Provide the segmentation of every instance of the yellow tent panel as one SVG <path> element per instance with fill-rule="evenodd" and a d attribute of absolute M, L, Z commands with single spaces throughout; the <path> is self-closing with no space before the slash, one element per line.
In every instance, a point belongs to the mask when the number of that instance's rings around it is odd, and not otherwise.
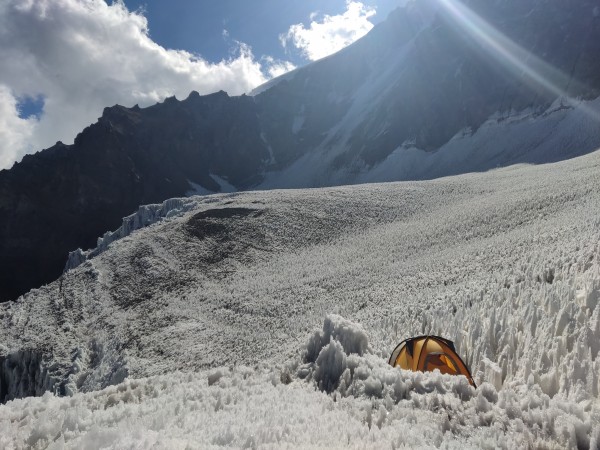
<path fill-rule="evenodd" d="M 466 376 L 470 384 L 476 387 L 470 372 L 466 365 L 462 360 L 455 350 L 453 342 L 437 336 L 420 336 L 402 341 L 395 349 L 390 358 L 389 363 L 393 366 L 407 370 L 427 372 L 437 369 L 443 374 L 458 375 L 462 375 Z"/>

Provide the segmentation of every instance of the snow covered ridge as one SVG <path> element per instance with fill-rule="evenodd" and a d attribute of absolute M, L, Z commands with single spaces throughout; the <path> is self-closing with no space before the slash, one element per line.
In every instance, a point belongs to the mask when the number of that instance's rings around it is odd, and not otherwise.
<path fill-rule="evenodd" d="M 0 407 L 0 447 L 5 448 L 134 448 L 304 448 L 308 447 L 345 448 L 466 448 L 597 448 L 600 443 L 599 403 L 577 404 L 559 396 L 550 397 L 534 384 L 505 387 L 499 390 L 492 384 L 483 382 L 476 390 L 464 378 L 434 373 L 415 373 L 393 368 L 369 349 L 368 337 L 361 326 L 336 315 L 330 315 L 325 320 L 322 331 L 309 338 L 303 354 L 282 367 L 257 366 L 253 368 L 239 365 L 186 374 L 177 372 L 156 377 L 127 381 L 100 391 L 62 399 L 46 393 L 43 397 L 16 400 Z"/>
<path fill-rule="evenodd" d="M 105 251 L 109 246 L 113 242 L 131 234 L 135 230 L 148 226 L 164 219 L 180 215 L 196 206 L 197 202 L 191 199 L 181 198 L 173 198 L 165 201 L 161 204 L 153 204 L 140 206 L 137 212 L 124 218 L 121 227 L 114 231 L 108 231 L 103 236 L 98 238 L 96 248 L 90 250 L 84 251 L 80 248 L 70 253 L 65 267 L 65 271 L 73 269 L 89 259 L 94 257 Z"/>
<path fill-rule="evenodd" d="M 346 145 L 344 141 L 324 150 L 316 150 L 303 156 L 281 172 L 269 172 L 259 187 L 264 189 L 290 187 L 294 188 L 392 181 L 430 179 L 470 172 L 480 172 L 522 163 L 541 164 L 577 157 L 600 149 L 600 130 L 598 123 L 600 116 L 600 97 L 593 100 L 559 98 L 544 111 L 530 109 L 494 114 L 476 130 L 463 129 L 436 151 L 426 151 L 415 146 L 415 139 L 402 143 L 382 161 L 374 165 L 359 164 L 334 170 L 325 161 L 333 162 L 336 156 L 343 152 Z M 359 108 L 360 114 L 366 114 L 364 108 Z"/>

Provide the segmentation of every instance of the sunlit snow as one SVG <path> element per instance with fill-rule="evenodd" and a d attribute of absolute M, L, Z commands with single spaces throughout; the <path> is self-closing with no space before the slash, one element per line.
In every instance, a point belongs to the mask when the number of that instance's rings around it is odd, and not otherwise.
<path fill-rule="evenodd" d="M 597 448 L 600 444 L 600 214 L 600 151 L 568 161 L 538 166 L 520 166 L 429 181 L 363 185 L 323 189 L 218 194 L 181 200 L 183 206 L 135 223 L 140 227 L 116 235 L 106 246 L 57 281 L 0 308 L 1 390 L 4 399 L 42 393 L 43 389 L 72 395 L 62 398 L 51 393 L 9 401 L 0 407 L 0 448 L 215 448 L 223 446 L 258 448 L 384 448 L 419 447 L 471 448 Z M 428 332 L 453 340 L 460 355 L 470 367 L 478 387 L 473 389 L 464 377 L 406 372 L 386 365 L 390 353 L 400 340 Z"/>

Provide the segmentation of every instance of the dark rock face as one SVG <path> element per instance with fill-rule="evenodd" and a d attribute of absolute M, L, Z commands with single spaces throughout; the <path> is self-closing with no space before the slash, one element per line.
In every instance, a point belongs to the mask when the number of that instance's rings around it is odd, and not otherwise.
<path fill-rule="evenodd" d="M 331 169 L 375 165 L 407 141 L 426 151 L 435 151 L 465 127 L 475 130 L 494 113 L 530 109 L 542 111 L 562 92 L 574 97 L 594 98 L 600 94 L 600 7 L 596 0 L 470 0 L 463 3 L 496 31 L 512 40 L 515 61 L 522 61 L 529 52 L 538 56 L 527 63 L 555 89 L 499 59 L 481 34 L 465 31 L 470 27 L 442 7 L 443 2 L 420 0 L 394 12 L 363 39 L 340 52 L 285 76 L 256 97 L 229 97 L 224 91 L 203 97 L 194 92 L 183 102 L 174 98 L 145 109 L 116 106 L 106 109 L 97 123 L 85 129 L 70 146 L 60 144 L 31 156 L 0 175 L 0 302 L 12 299 L 61 275 L 69 250 L 93 247 L 98 236 L 119 226 L 122 217 L 133 212 L 138 206 L 184 195 L 191 181 L 215 192 L 220 188 L 210 173 L 225 178 L 240 190 L 258 185 L 265 170 L 282 170 L 303 155 L 316 149 L 334 152 Z"/>

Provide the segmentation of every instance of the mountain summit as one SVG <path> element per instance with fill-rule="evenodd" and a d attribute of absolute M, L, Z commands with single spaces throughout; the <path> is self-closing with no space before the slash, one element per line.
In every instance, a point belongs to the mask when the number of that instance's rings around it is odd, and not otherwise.
<path fill-rule="evenodd" d="M 283 76 L 256 90 L 253 96 L 230 97 L 223 91 L 203 97 L 194 92 L 183 101 L 172 98 L 148 108 L 107 107 L 100 119 L 77 136 L 73 145 L 55 144 L 0 173 L 0 301 L 7 301 L 60 276 L 70 250 L 93 247 L 98 236 L 119 226 L 121 219 L 141 205 L 193 193 L 220 192 L 226 184 L 230 189 L 308 187 L 375 181 L 425 179 L 523 162 L 540 163 L 559 160 L 592 151 L 600 146 L 598 97 L 600 89 L 600 10 L 595 1 L 547 2 L 536 0 L 472 1 L 422 0 L 398 9 L 362 39 L 338 53 Z"/>

